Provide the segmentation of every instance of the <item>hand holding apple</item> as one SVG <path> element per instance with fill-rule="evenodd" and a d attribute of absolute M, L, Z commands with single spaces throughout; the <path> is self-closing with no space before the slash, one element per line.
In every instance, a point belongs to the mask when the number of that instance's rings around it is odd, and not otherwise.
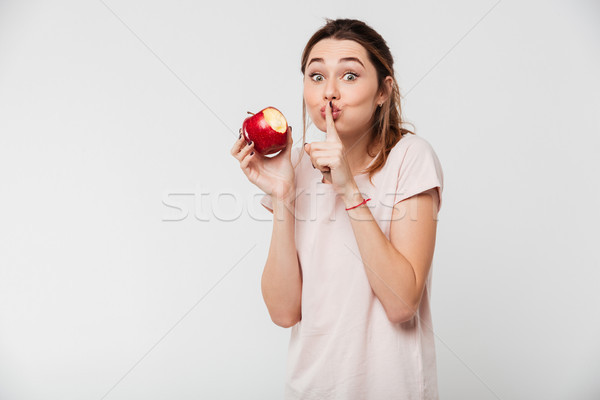
<path fill-rule="evenodd" d="M 286 119 L 280 111 L 273 107 L 268 107 L 255 114 L 249 113 L 253 115 L 247 118 L 243 122 L 242 128 L 243 134 L 247 142 L 253 142 L 255 150 L 262 155 L 272 154 L 284 149 L 287 145 L 288 139 L 288 127 Z"/>
<path fill-rule="evenodd" d="M 287 200 L 295 198 L 295 172 L 291 160 L 291 155 L 293 142 L 291 126 L 288 126 L 285 134 L 287 141 L 282 151 L 271 157 L 267 157 L 255 151 L 256 142 L 252 141 L 248 142 L 242 129 L 240 127 L 240 135 L 231 149 L 231 153 L 240 163 L 240 167 L 250 182 L 254 184 L 265 193 L 271 195 L 273 199 Z"/>

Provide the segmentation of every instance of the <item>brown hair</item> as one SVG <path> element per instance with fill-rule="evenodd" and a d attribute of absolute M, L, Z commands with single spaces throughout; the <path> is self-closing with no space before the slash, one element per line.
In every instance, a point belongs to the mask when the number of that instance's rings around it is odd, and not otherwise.
<path fill-rule="evenodd" d="M 378 88 L 383 89 L 383 81 L 387 76 L 391 76 L 393 80 L 392 87 L 392 92 L 382 107 L 377 107 L 374 116 L 373 130 L 367 147 L 370 157 L 376 157 L 370 152 L 373 147 L 380 147 L 376 158 L 364 172 L 369 174 L 370 181 L 374 173 L 383 167 L 391 150 L 406 132 L 415 135 L 414 132 L 403 127 L 406 122 L 402 120 L 399 88 L 394 74 L 393 59 L 390 50 L 382 36 L 364 22 L 353 19 L 326 19 L 326 24 L 313 34 L 303 50 L 301 61 L 301 71 L 304 75 L 309 55 L 315 44 L 324 39 L 351 40 L 357 42 L 365 48 L 377 72 Z M 306 143 L 307 117 L 306 104 L 303 98 L 303 143 Z"/>

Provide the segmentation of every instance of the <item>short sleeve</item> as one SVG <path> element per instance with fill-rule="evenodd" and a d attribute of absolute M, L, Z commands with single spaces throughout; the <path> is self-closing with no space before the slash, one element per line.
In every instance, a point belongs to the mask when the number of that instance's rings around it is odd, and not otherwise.
<path fill-rule="evenodd" d="M 433 188 L 437 188 L 439 197 L 438 210 L 441 209 L 443 185 L 443 171 L 439 160 L 433 148 L 429 142 L 419 136 L 415 136 L 411 138 L 413 142 L 409 144 L 403 156 L 398 175 L 396 192 L 394 204 L 418 194 Z"/>
<path fill-rule="evenodd" d="M 295 168 L 295 172 L 298 173 L 298 166 L 295 164 L 298 164 L 298 160 L 300 156 L 300 152 L 304 149 L 300 147 L 294 147 L 296 148 L 292 148 L 291 160 L 292 164 Z M 260 203 L 266 207 L 272 212 L 273 208 L 272 200 L 270 195 L 269 194 L 265 194 L 260 198 Z"/>

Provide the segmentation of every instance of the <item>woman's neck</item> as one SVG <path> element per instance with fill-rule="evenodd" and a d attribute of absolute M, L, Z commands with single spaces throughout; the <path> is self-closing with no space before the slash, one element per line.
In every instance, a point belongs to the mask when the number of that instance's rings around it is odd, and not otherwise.
<path fill-rule="evenodd" d="M 345 152 L 345 156 L 347 160 L 353 176 L 362 173 L 373 159 L 368 153 L 368 147 L 370 134 L 361 134 L 363 135 L 358 135 L 348 138 L 349 137 L 344 138 L 340 137 L 344 147 Z"/>

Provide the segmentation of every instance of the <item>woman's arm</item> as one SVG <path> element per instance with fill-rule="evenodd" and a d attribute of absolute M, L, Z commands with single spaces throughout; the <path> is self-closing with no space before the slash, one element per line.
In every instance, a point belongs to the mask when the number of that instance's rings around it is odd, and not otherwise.
<path fill-rule="evenodd" d="M 288 142 L 286 148 L 273 157 L 265 157 L 258 153 L 254 154 L 254 142 L 246 142 L 241 129 L 239 137 L 231 149 L 231 154 L 240 162 L 240 166 L 249 180 L 264 192 L 269 194 L 273 200 L 274 212 L 273 229 L 270 250 L 261 281 L 262 294 L 272 320 L 278 325 L 285 327 L 292 326 L 300 320 L 301 282 L 301 276 L 295 243 L 295 174 L 291 160 L 293 140 L 291 126 L 288 126 Z"/>
<path fill-rule="evenodd" d="M 262 294 L 272 320 L 276 324 L 286 328 L 295 325 L 301 318 L 301 305 L 302 277 L 295 242 L 295 199 L 291 196 L 286 199 L 273 196 L 273 227 L 270 247 L 268 257 L 264 269 L 261 281 Z"/>
<path fill-rule="evenodd" d="M 431 264 L 434 250 L 439 202 L 437 188 L 432 191 L 426 191 L 398 202 L 393 209 L 389 241 L 381 230 L 368 207 L 363 205 L 347 211 L 360 253 L 354 256 L 362 259 L 370 285 L 383 306 L 390 321 L 397 323 L 410 320 L 417 311 Z M 327 137 L 325 142 L 315 142 L 305 145 L 305 150 L 309 155 L 314 166 L 323 173 L 325 182 L 332 184 L 337 193 L 341 195 L 347 209 L 361 203 L 363 199 L 354 179 L 345 155 L 345 150 L 335 127 L 331 101 L 326 109 Z"/>
<path fill-rule="evenodd" d="M 384 235 L 368 207 L 364 205 L 347 211 L 370 285 L 383 306 L 390 321 L 396 323 L 408 321 L 415 315 L 422 297 L 424 286 L 432 263 L 435 245 L 439 196 L 436 187 L 404 200 L 394 206 L 390 231 L 390 240 Z M 358 190 L 355 190 L 353 195 L 343 197 L 346 208 L 359 204 L 363 199 Z"/>

